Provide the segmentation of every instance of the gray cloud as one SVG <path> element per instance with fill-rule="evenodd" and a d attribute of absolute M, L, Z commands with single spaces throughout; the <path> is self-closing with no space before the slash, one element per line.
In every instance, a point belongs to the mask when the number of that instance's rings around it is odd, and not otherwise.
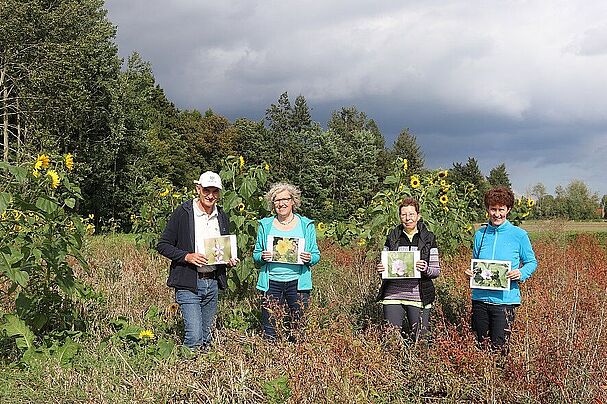
<path fill-rule="evenodd" d="M 179 108 L 213 109 L 232 119 L 243 116 L 258 120 L 283 91 L 304 95 L 313 109 L 313 117 L 324 125 L 333 110 L 354 105 L 376 121 L 390 144 L 403 127 L 409 127 L 417 136 L 430 167 L 450 167 L 453 161 L 466 161 L 468 156 L 476 156 L 485 172 L 504 161 L 518 193 L 541 180 L 550 189 L 580 178 L 599 194 L 607 193 L 606 167 L 607 86 L 607 4 L 578 1 L 403 1 L 373 2 L 363 1 L 283 2 L 235 0 L 221 2 L 138 0 L 107 0 L 110 20 L 118 26 L 117 42 L 124 57 L 136 50 L 152 63 L 156 79 Z"/>

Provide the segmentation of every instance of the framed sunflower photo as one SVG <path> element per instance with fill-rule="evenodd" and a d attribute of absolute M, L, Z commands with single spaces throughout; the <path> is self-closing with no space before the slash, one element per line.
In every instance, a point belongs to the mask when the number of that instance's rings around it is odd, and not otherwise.
<path fill-rule="evenodd" d="M 396 279 L 419 278 L 421 277 L 421 273 L 415 268 L 415 263 L 420 260 L 420 251 L 381 251 L 381 261 L 384 267 L 384 271 L 382 273 L 382 279 Z"/>
<path fill-rule="evenodd" d="M 510 280 L 506 276 L 507 272 L 511 269 L 511 261 L 492 260 L 472 259 L 471 262 L 471 270 L 474 274 L 470 278 L 470 287 L 475 289 L 498 290 L 510 290 Z"/>
<path fill-rule="evenodd" d="M 236 235 L 227 235 L 218 237 L 206 238 L 203 240 L 204 244 L 204 250 L 203 254 L 207 257 L 208 262 L 207 265 L 226 264 L 232 258 L 237 258 L 237 242 Z"/>
<path fill-rule="evenodd" d="M 294 264 L 304 264 L 300 257 L 300 253 L 304 252 L 305 242 L 305 238 L 288 237 L 268 236 L 268 250 L 274 254 L 271 262 L 276 262 Z"/>

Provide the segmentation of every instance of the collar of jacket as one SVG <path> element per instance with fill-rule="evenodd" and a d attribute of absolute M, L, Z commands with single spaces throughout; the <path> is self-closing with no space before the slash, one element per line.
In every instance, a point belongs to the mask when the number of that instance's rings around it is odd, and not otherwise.
<path fill-rule="evenodd" d="M 490 221 L 488 222 L 487 223 L 487 232 L 492 233 L 501 233 L 506 231 L 514 225 L 506 219 L 504 223 L 498 226 L 493 226 Z"/>

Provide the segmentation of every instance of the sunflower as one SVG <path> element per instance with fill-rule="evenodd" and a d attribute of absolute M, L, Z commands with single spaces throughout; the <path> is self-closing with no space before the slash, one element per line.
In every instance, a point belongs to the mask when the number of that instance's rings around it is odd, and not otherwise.
<path fill-rule="evenodd" d="M 155 336 L 152 330 L 148 329 L 146 330 L 142 330 L 139 334 L 139 339 L 143 340 L 146 339 L 153 339 Z"/>
<path fill-rule="evenodd" d="M 241 170 L 243 168 L 245 164 L 245 160 L 243 156 L 240 156 L 239 159 L 239 166 Z"/>
<path fill-rule="evenodd" d="M 68 170 L 73 170 L 74 164 L 73 155 L 70 153 L 68 153 L 64 158 L 65 165 Z"/>
<path fill-rule="evenodd" d="M 238 210 L 241 212 L 243 212 L 245 209 L 245 205 L 244 203 L 240 203 L 238 206 Z"/>
<path fill-rule="evenodd" d="M 52 189 L 56 189 L 60 184 L 60 180 L 58 175 L 56 171 L 52 170 L 48 170 L 46 174 L 51 178 L 51 187 Z"/>
<path fill-rule="evenodd" d="M 412 188 L 418 188 L 421 184 L 421 183 L 418 177 L 415 176 L 411 176 L 410 183 Z"/>
<path fill-rule="evenodd" d="M 447 195 L 442 195 L 439 199 L 442 204 L 445 205 L 447 204 L 448 200 L 448 199 Z"/>
<path fill-rule="evenodd" d="M 292 242 L 288 239 L 287 239 L 281 238 L 283 239 L 278 240 L 278 242 L 275 249 L 280 255 L 284 255 L 285 254 L 291 250 L 293 246 Z"/>
<path fill-rule="evenodd" d="M 159 196 L 162 197 L 166 197 L 170 192 L 169 188 L 165 188 L 165 190 L 159 193 Z"/>
<path fill-rule="evenodd" d="M 357 243 L 358 246 L 362 247 L 366 245 L 366 240 L 364 239 L 359 239 Z"/>
<path fill-rule="evenodd" d="M 326 230 L 326 226 L 323 222 L 319 222 L 317 226 L 318 230 L 318 231 L 322 231 Z"/>
<path fill-rule="evenodd" d="M 38 169 L 34 169 L 32 172 L 32 176 L 36 178 L 39 178 L 40 177 L 40 173 Z"/>
<path fill-rule="evenodd" d="M 447 186 L 447 182 L 445 180 L 441 180 L 440 183 L 441 186 L 443 187 Z"/>
<path fill-rule="evenodd" d="M 447 177 L 448 175 L 448 170 L 443 170 L 438 173 L 438 177 L 441 178 Z"/>
<path fill-rule="evenodd" d="M 264 169 L 268 172 L 270 171 L 270 167 L 268 163 L 265 163 L 264 165 Z"/>
<path fill-rule="evenodd" d="M 534 206 L 535 205 L 535 201 L 531 199 L 528 199 L 527 202 L 527 206 L 530 208 Z"/>
<path fill-rule="evenodd" d="M 43 154 L 38 156 L 34 166 L 34 169 L 38 170 L 41 168 L 48 168 L 50 164 L 50 160 L 48 156 L 49 155 Z"/>
<path fill-rule="evenodd" d="M 409 160 L 405 159 L 403 161 L 403 171 L 406 172 L 408 168 L 408 161 Z"/>

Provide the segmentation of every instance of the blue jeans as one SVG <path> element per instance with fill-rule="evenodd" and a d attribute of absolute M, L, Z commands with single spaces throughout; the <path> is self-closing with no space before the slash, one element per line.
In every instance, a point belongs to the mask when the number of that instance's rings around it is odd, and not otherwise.
<path fill-rule="evenodd" d="M 271 316 L 270 311 L 273 305 L 287 306 L 288 310 L 287 314 L 295 325 L 300 321 L 303 316 L 303 311 L 308 305 L 310 291 L 298 291 L 297 286 L 298 280 L 286 282 L 272 281 L 270 279 L 268 291 L 264 293 L 261 311 L 264 337 L 271 339 L 276 338 L 276 321 L 281 320 Z"/>
<path fill-rule="evenodd" d="M 184 345 L 191 349 L 207 346 L 211 343 L 212 336 L 211 332 L 213 325 L 217 307 L 218 297 L 218 287 L 216 279 L 197 279 L 197 293 L 184 289 L 175 290 L 176 301 L 179 305 L 183 316 L 185 332 Z"/>

